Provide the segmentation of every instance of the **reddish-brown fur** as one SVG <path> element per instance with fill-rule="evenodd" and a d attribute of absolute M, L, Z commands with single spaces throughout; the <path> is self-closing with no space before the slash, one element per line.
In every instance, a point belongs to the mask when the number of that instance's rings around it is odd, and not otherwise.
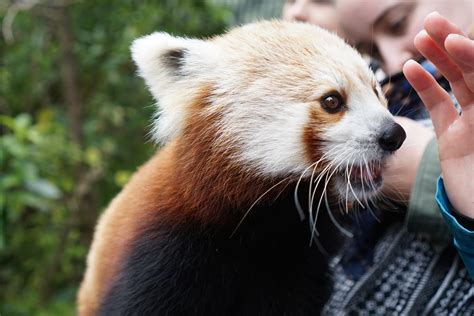
<path fill-rule="evenodd" d="M 99 222 L 91 252 L 94 262 L 89 262 L 88 271 L 79 291 L 78 302 L 80 315 L 95 315 L 101 300 L 111 285 L 120 268 L 129 245 L 136 237 L 144 223 L 159 221 L 181 222 L 192 218 L 206 222 L 215 222 L 225 224 L 232 216 L 226 213 L 226 209 L 236 208 L 245 209 L 265 191 L 280 179 L 264 179 L 243 171 L 238 165 L 225 158 L 231 154 L 228 149 L 219 150 L 212 146 L 217 134 L 215 124 L 219 117 L 213 116 L 203 118 L 201 113 L 211 93 L 211 89 L 204 89 L 190 107 L 188 121 L 181 137 L 171 142 L 161 149 L 143 166 L 136 172 L 121 193 L 114 200 Z M 276 194 L 282 190 L 274 190 Z M 266 198 L 272 198 L 271 194 Z"/>
<path fill-rule="evenodd" d="M 304 128 L 303 138 L 302 140 L 306 150 L 305 151 L 308 157 L 308 161 L 315 162 L 323 155 L 322 150 L 322 143 L 324 140 L 320 138 L 324 128 L 326 128 L 340 121 L 344 117 L 344 112 L 340 112 L 332 114 L 330 114 L 323 110 L 318 101 L 313 103 L 315 104 L 310 108 L 309 124 Z"/>

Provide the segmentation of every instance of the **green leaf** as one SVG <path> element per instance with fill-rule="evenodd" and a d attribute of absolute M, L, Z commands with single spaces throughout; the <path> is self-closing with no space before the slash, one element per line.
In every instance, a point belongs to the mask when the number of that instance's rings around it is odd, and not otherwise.
<path fill-rule="evenodd" d="M 6 245 L 6 225 L 7 227 L 6 200 L 4 193 L 0 194 L 0 250 L 4 249 Z"/>
<path fill-rule="evenodd" d="M 20 186 L 22 182 L 21 178 L 16 174 L 7 174 L 5 175 L 0 177 L 0 188 L 6 192 L 6 190 Z"/>
<path fill-rule="evenodd" d="M 129 179 L 132 174 L 132 172 L 127 170 L 120 170 L 116 172 L 114 176 L 115 183 L 120 187 L 122 187 L 127 183 Z"/>
<path fill-rule="evenodd" d="M 50 199 L 58 199 L 62 196 L 62 192 L 51 182 L 47 180 L 41 179 L 35 179 L 37 180 L 27 181 L 26 183 L 26 187 L 29 191 L 37 194 L 41 196 L 42 197 Z"/>

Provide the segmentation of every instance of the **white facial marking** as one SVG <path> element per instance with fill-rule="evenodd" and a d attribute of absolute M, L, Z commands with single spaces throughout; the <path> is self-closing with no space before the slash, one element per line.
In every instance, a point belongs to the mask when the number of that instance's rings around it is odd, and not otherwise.
<path fill-rule="evenodd" d="M 299 174 L 310 164 L 305 157 L 304 145 L 302 141 L 303 130 L 308 120 L 309 105 L 303 103 L 291 104 L 286 100 L 270 97 L 260 104 L 256 103 L 251 105 L 251 111 L 245 106 L 235 106 L 227 111 L 222 122 L 222 129 L 226 130 L 232 134 L 239 151 L 238 157 L 233 157 L 244 165 L 248 165 L 262 175 L 278 176 L 290 174 Z M 273 106 L 268 106 L 269 100 Z"/>

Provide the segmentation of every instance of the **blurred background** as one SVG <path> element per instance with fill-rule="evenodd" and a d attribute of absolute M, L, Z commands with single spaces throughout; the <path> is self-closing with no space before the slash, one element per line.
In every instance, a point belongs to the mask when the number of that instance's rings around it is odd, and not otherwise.
<path fill-rule="evenodd" d="M 0 315 L 71 315 L 75 313 L 75 295 L 85 267 L 85 259 L 98 216 L 126 182 L 132 173 L 155 152 L 156 148 L 147 135 L 154 110 L 153 101 L 142 80 L 135 75 L 135 69 L 130 59 L 129 44 L 137 37 L 159 30 L 179 35 L 202 37 L 218 34 L 235 25 L 263 18 L 280 17 L 284 0 L 157 0 L 153 1 L 125 0 L 0 0 L 1 33 L 0 37 Z"/>

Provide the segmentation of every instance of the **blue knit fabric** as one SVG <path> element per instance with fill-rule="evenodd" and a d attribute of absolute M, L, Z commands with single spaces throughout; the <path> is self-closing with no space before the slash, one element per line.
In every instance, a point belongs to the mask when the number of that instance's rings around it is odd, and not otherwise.
<path fill-rule="evenodd" d="M 452 207 L 448 199 L 444 186 L 443 179 L 439 177 L 437 185 L 436 200 L 443 216 L 454 238 L 454 245 L 457 249 L 472 279 L 474 279 L 474 231 L 471 231 L 462 226 L 452 214 Z"/>

